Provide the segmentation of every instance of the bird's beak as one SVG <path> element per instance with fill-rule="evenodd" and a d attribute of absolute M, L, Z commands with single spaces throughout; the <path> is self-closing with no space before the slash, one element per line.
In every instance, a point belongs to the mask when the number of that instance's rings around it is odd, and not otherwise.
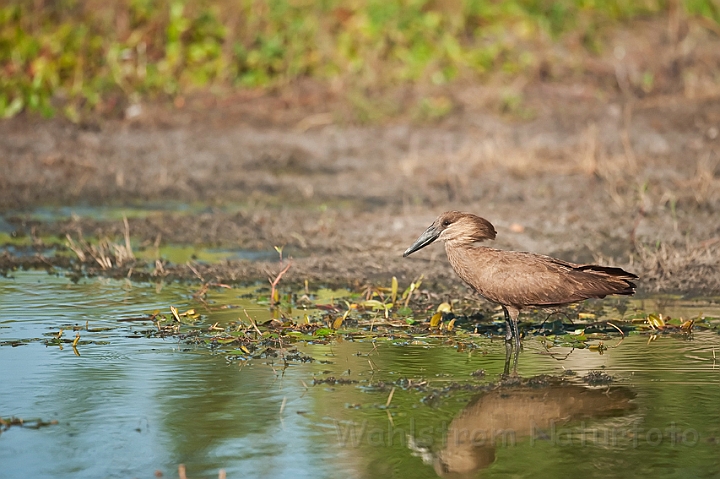
<path fill-rule="evenodd" d="M 439 236 L 441 232 L 435 225 L 431 225 L 415 242 L 413 245 L 412 245 L 404 252 L 403 257 L 407 257 L 414 252 L 419 250 L 435 241 Z"/>

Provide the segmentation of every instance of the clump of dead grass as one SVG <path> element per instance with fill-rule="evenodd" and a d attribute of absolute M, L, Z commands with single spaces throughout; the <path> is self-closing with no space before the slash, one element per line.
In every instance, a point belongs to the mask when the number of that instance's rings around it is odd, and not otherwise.
<path fill-rule="evenodd" d="M 89 243 L 79 232 L 77 241 L 73 240 L 69 234 L 66 235 L 66 244 L 70 250 L 74 252 L 81 263 L 96 262 L 104 270 L 108 270 L 114 267 L 121 267 L 136 260 L 131 246 L 129 229 L 129 225 L 126 217 L 123 217 L 124 225 L 124 243 L 116 243 L 107 238 L 100 239 L 97 244 Z"/>

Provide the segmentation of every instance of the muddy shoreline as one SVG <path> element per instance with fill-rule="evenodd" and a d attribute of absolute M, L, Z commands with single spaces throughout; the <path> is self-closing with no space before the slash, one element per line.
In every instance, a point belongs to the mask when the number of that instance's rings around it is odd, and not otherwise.
<path fill-rule="evenodd" d="M 720 97 L 689 98 L 679 95 L 628 102 L 619 97 L 601 101 L 577 89 L 539 86 L 526 90 L 526 105 L 536 113 L 532 120 L 517 120 L 467 106 L 439 123 L 418 125 L 404 120 L 373 126 L 356 126 L 314 121 L 314 111 L 290 111 L 287 116 L 299 121 L 257 125 L 241 107 L 175 111 L 165 106 L 148 106 L 139 120 L 104 120 L 90 125 L 22 116 L 0 124 L 0 212 L 8 235 L 31 238 L 41 257 L 13 254 L 6 246 L 0 262 L 5 273 L 16 267 L 70 266 L 67 260 L 43 254 L 43 238 L 54 237 L 57 244 L 65 244 L 65 236 L 122 240 L 123 221 L 78 216 L 44 219 L 32 213 L 45 206 L 101 206 L 158 205 L 152 214 L 129 218 L 130 235 L 143 247 L 166 243 L 213 246 L 250 251 L 269 251 L 281 245 L 294 262 L 283 281 L 350 285 L 387 282 L 393 275 L 406 282 L 424 273 L 427 287 L 460 288 L 439 246 L 406 260 L 400 254 L 440 212 L 452 209 L 474 212 L 490 220 L 498 231 L 497 247 L 538 252 L 577 262 L 603 261 L 640 274 L 640 291 L 714 295 L 720 293 L 720 137 Z M 229 261 L 213 264 L 163 265 L 163 274 L 176 278 L 221 282 L 261 282 L 278 270 L 278 261 Z M 86 265 L 74 269 L 90 274 L 124 275 L 156 272 L 156 265 L 129 265 L 112 272 Z M 166 208 L 162 205 L 201 205 L 196 208 Z M 458 94 L 472 98 L 474 86 Z"/>

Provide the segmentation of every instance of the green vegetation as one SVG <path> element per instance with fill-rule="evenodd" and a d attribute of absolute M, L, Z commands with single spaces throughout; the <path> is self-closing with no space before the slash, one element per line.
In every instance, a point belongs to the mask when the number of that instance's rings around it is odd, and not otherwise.
<path fill-rule="evenodd" d="M 516 76 L 538 66 L 537 50 L 571 35 L 590 53 L 602 49 L 601 30 L 610 25 L 642 16 L 665 15 L 673 2 L 658 0 L 565 0 L 561 1 L 519 0 L 499 2 L 483 0 L 360 0 L 356 2 L 263 0 L 232 2 L 225 0 L 118 0 L 111 2 L 64 0 L 32 2 L 12 0 L 0 9 L 0 117 L 11 117 L 26 108 L 51 116 L 59 107 L 71 120 L 88 111 L 111 112 L 119 106 L 146 98 L 176 98 L 199 89 L 279 87 L 302 78 L 313 78 L 364 91 L 410 84 L 444 84 L 460 78 L 482 79 L 491 73 Z M 716 23 L 720 13 L 712 0 L 680 0 L 686 14 L 703 16 Z M 431 118 L 447 107 L 426 102 L 423 114 Z"/>

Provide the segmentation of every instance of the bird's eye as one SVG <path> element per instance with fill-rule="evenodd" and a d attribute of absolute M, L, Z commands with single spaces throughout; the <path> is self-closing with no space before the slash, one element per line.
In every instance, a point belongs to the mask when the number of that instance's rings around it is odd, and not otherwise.
<path fill-rule="evenodd" d="M 448 227 L 451 223 L 451 221 L 446 219 L 447 220 L 443 220 L 442 225 L 444 227 Z"/>

